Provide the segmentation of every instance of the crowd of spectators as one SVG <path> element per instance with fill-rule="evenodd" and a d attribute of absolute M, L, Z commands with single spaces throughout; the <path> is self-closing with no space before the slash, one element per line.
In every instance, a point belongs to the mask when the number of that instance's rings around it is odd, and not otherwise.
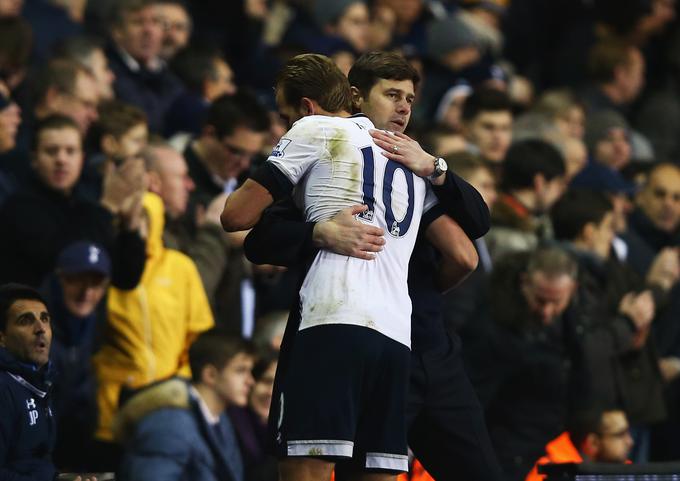
<path fill-rule="evenodd" d="M 50 391 L 57 432 L 51 459 L 61 472 L 120 472 L 120 479 L 229 479 L 247 481 L 277 480 L 275 463 L 266 451 L 266 426 L 277 353 L 299 273 L 292 269 L 249 263 L 242 250 L 247 232 L 224 233 L 219 220 L 226 198 L 270 152 L 288 127 L 276 111 L 273 83 L 280 66 L 297 53 L 314 52 L 330 56 L 345 74 L 360 55 L 375 50 L 400 51 L 422 76 L 407 133 L 478 189 L 491 211 L 492 230 L 474 243 L 480 259 L 476 272 L 444 297 L 446 327 L 462 337 L 467 370 L 484 407 L 491 437 L 508 481 L 523 480 L 550 444 L 587 413 L 617 413 L 630 428 L 622 459 L 635 462 L 680 460 L 680 163 L 680 37 L 675 0 L 238 0 L 0 0 L 0 226 L 0 284 L 19 283 L 38 289 L 51 314 Z M 4 479 L 11 434 L 0 431 L 0 477 Z M 9 310 L 0 324 L 2 348 L 11 323 Z"/>

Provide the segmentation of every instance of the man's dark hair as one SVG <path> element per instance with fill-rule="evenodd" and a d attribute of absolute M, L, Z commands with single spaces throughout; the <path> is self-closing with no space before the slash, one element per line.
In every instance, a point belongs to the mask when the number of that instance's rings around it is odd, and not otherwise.
<path fill-rule="evenodd" d="M 189 348 L 189 362 L 192 373 L 192 381 L 196 383 L 201 382 L 202 371 L 207 365 L 211 365 L 220 370 L 224 368 L 235 356 L 241 353 L 250 355 L 254 355 L 255 350 L 252 343 L 235 335 L 229 334 L 218 328 L 214 328 L 200 334 Z"/>
<path fill-rule="evenodd" d="M 567 423 L 567 430 L 573 445 L 579 450 L 589 434 L 594 433 L 599 434 L 602 429 L 604 415 L 609 412 L 622 410 L 616 406 L 607 406 L 596 403 L 596 405 L 578 410 L 569 416 Z"/>
<path fill-rule="evenodd" d="M 503 189 L 507 191 L 515 189 L 533 187 L 535 175 L 541 174 L 548 181 L 565 174 L 565 164 L 562 154 L 552 145 L 542 140 L 531 139 L 513 143 L 507 153 L 503 168 Z"/>
<path fill-rule="evenodd" d="M 239 127 L 244 128 L 258 132 L 266 132 L 270 127 L 270 120 L 267 111 L 253 94 L 241 88 L 237 93 L 232 95 L 226 94 L 216 99 L 209 107 L 204 125 L 212 126 L 215 130 L 216 134 L 219 138 L 230 135 Z"/>
<path fill-rule="evenodd" d="M 394 80 L 398 81 L 407 80 L 411 80 L 416 89 L 420 80 L 419 74 L 403 55 L 392 52 L 370 52 L 360 56 L 349 71 L 348 77 L 350 85 L 357 88 L 363 97 L 367 98 L 374 85 L 381 79 Z"/>
<path fill-rule="evenodd" d="M 299 106 L 303 97 L 315 100 L 321 108 L 332 113 L 342 111 L 350 112 L 352 103 L 350 85 L 348 80 L 330 58 L 317 54 L 302 54 L 294 57 L 288 61 L 278 74 L 275 83 L 277 92 L 281 95 L 286 103 L 295 107 Z"/>
<path fill-rule="evenodd" d="M 259 381 L 271 364 L 278 361 L 279 353 L 271 347 L 267 346 L 258 350 L 257 357 L 253 367 L 252 374 L 255 381 Z"/>
<path fill-rule="evenodd" d="M 47 306 L 47 304 L 39 292 L 33 288 L 28 286 L 16 283 L 9 283 L 0 286 L 0 331 L 4 332 L 6 329 L 10 307 L 17 301 L 22 300 L 31 300 L 41 302 Z"/>
<path fill-rule="evenodd" d="M 506 111 L 512 113 L 512 103 L 508 95 L 504 92 L 494 88 L 484 87 L 483 88 L 475 89 L 472 94 L 465 99 L 462 112 L 462 120 L 465 122 L 471 121 L 477 117 L 481 112 L 502 112 Z"/>
<path fill-rule="evenodd" d="M 557 201 L 550 211 L 550 215 L 554 230 L 555 238 L 559 240 L 573 241 L 580 236 L 585 226 L 589 223 L 600 224 L 607 213 L 613 210 L 612 204 L 605 193 L 582 189 L 570 189 Z"/>
<path fill-rule="evenodd" d="M 138 12 L 157 3 L 156 0 L 116 0 L 115 5 L 112 10 L 108 25 L 113 29 L 122 27 L 127 20 L 126 18 L 127 14 Z"/>
<path fill-rule="evenodd" d="M 619 67 L 627 65 L 631 60 L 631 54 L 633 51 L 633 45 L 622 40 L 616 39 L 606 39 L 595 44 L 590 50 L 588 54 L 588 72 L 591 80 L 596 83 L 607 83 L 614 80 L 615 70 Z"/>
<path fill-rule="evenodd" d="M 75 61 L 68 59 L 53 59 L 37 73 L 33 85 L 33 101 L 34 105 L 39 106 L 45 101 L 47 94 L 50 89 L 54 89 L 60 93 L 73 95 L 75 92 L 78 75 L 82 73 L 90 75 L 88 70 Z"/>
<path fill-rule="evenodd" d="M 51 114 L 37 122 L 35 129 L 35 134 L 32 141 L 32 149 L 33 151 L 37 150 L 37 147 L 40 140 L 41 133 L 45 130 L 58 130 L 68 128 L 75 129 L 80 137 L 80 130 L 77 123 L 70 117 L 59 114 Z"/>
<path fill-rule="evenodd" d="M 204 45 L 191 45 L 178 52 L 171 62 L 170 67 L 173 72 L 180 78 L 188 89 L 199 94 L 203 94 L 204 84 L 205 80 L 216 75 L 216 70 L 215 65 L 217 60 L 223 59 L 223 54 L 217 47 Z"/>

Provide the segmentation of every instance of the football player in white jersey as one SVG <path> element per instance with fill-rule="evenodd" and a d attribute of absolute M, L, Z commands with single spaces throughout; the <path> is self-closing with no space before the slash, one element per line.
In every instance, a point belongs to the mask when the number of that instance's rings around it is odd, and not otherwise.
<path fill-rule="evenodd" d="M 348 81 L 327 57 L 309 54 L 296 57 L 286 65 L 277 80 L 277 101 L 281 111 L 294 124 L 271 155 L 268 162 L 227 199 L 222 216 L 223 227 L 230 231 L 251 228 L 272 200 L 288 196 L 294 189 L 308 221 L 325 221 L 347 206 L 365 203 L 367 210 L 360 215 L 363 222 L 374 225 L 377 236 L 387 232 L 385 246 L 372 263 L 321 250 L 309 270 L 301 289 L 300 329 L 294 341 L 281 393 L 277 423 L 281 461 L 281 480 L 328 480 L 335 461 L 343 459 L 361 459 L 365 469 L 374 471 L 372 479 L 393 479 L 395 472 L 408 470 L 404 411 L 408 374 L 411 308 L 407 286 L 408 264 L 422 214 L 436 203 L 424 180 L 406 168 L 386 158 L 368 133 L 374 126 L 365 116 L 350 116 L 351 96 Z"/>

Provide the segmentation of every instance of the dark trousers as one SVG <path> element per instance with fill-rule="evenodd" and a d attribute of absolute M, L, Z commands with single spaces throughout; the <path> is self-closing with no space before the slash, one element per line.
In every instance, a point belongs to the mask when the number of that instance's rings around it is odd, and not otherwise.
<path fill-rule="evenodd" d="M 439 348 L 423 352 L 416 350 L 412 352 L 408 403 L 407 407 L 408 439 L 410 447 L 432 477 L 438 481 L 458 480 L 473 481 L 497 481 L 502 479 L 501 471 L 487 430 L 482 407 L 464 369 L 461 353 L 461 341 L 455 335 Z"/>

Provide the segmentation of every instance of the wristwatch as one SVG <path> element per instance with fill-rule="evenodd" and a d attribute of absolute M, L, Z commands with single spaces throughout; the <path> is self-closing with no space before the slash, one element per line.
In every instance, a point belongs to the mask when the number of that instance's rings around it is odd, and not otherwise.
<path fill-rule="evenodd" d="M 432 180 L 437 178 L 446 173 L 448 169 L 448 165 L 444 159 L 440 157 L 435 157 L 433 163 L 434 161 L 434 169 L 433 173 L 429 177 L 429 179 Z"/>

